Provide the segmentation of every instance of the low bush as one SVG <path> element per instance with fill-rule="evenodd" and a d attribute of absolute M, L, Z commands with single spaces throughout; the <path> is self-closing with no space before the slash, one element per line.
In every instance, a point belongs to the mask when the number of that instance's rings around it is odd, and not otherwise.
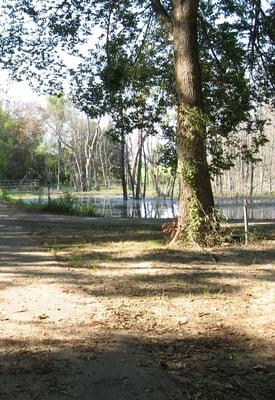
<path fill-rule="evenodd" d="M 75 209 L 77 215 L 84 216 L 95 216 L 97 215 L 96 211 L 96 207 L 94 205 L 86 204 L 78 204 Z"/>
<path fill-rule="evenodd" d="M 39 201 L 33 201 L 28 203 L 21 199 L 12 199 L 9 195 L 4 189 L 0 189 L 0 199 L 8 202 L 9 204 L 42 211 L 73 215 L 84 216 L 97 216 L 96 209 L 94 205 L 84 204 L 79 204 L 76 197 L 67 192 L 58 198 L 52 199 L 46 203 Z"/>
<path fill-rule="evenodd" d="M 42 205 L 42 210 L 46 211 L 69 214 L 74 214 L 75 209 L 74 205 L 75 205 L 76 198 L 70 194 L 69 193 L 65 193 L 65 194 L 56 199 L 52 199 L 45 204 Z"/>
<path fill-rule="evenodd" d="M 10 201 L 10 197 L 8 192 L 3 188 L 0 188 L 0 200 L 9 202 Z"/>

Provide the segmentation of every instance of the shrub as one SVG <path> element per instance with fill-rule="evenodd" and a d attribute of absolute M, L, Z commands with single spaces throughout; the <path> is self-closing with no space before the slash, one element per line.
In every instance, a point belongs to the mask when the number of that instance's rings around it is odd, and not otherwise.
<path fill-rule="evenodd" d="M 97 215 L 96 211 L 96 207 L 94 205 L 84 204 L 80 204 L 76 206 L 75 210 L 77 215 L 84 216 L 95 216 Z"/>
<path fill-rule="evenodd" d="M 8 193 L 4 188 L 0 188 L 0 200 L 7 201 L 9 202 L 10 201 L 10 197 Z"/>
<path fill-rule="evenodd" d="M 59 213 L 74 214 L 75 209 L 74 204 L 75 204 L 76 198 L 69 193 L 67 191 L 65 194 L 60 197 L 59 198 L 50 200 L 48 203 L 43 205 L 42 209 L 46 211 L 55 212 Z"/>
<path fill-rule="evenodd" d="M 58 198 L 52 199 L 45 204 L 41 202 L 41 199 L 28 203 L 21 199 L 13 199 L 9 196 L 8 192 L 4 189 L 0 189 L 0 200 L 5 200 L 10 204 L 27 208 L 50 212 L 73 215 L 84 216 L 95 216 L 97 215 L 95 206 L 88 204 L 78 204 L 76 197 L 67 192 Z"/>

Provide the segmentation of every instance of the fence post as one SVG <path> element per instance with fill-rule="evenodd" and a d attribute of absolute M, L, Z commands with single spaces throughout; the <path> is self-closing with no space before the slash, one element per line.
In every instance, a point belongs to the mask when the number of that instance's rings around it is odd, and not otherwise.
<path fill-rule="evenodd" d="M 248 214 L 247 210 L 248 206 L 248 202 L 246 198 L 244 198 L 243 206 L 244 222 L 245 238 L 245 244 L 249 243 L 248 242 Z"/>
<path fill-rule="evenodd" d="M 50 204 L 51 200 L 51 174 L 49 169 L 46 174 L 46 180 L 47 188 L 48 200 L 48 204 Z"/>

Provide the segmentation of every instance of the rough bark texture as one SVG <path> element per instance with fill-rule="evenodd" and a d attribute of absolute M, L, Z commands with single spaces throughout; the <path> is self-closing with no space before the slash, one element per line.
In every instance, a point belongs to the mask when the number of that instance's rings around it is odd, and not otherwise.
<path fill-rule="evenodd" d="M 176 238 L 184 237 L 193 240 L 200 241 L 204 235 L 213 211 L 214 203 L 209 172 L 206 157 L 205 141 L 206 137 L 206 123 L 203 111 L 203 106 L 201 84 L 201 76 L 197 40 L 197 24 L 198 0 L 174 0 L 171 22 L 171 28 L 173 35 L 173 40 L 175 64 L 175 74 L 178 99 L 178 114 L 177 141 L 180 183 L 180 208 Z"/>

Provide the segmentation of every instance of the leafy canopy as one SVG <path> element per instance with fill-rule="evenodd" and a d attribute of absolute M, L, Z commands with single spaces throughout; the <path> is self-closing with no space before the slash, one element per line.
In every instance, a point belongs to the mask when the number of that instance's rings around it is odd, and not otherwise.
<path fill-rule="evenodd" d="M 2 64 L 10 69 L 16 78 L 27 77 L 34 86 L 42 86 L 47 92 L 56 93 L 61 90 L 64 77 L 69 75 L 72 81 L 72 96 L 79 107 L 93 117 L 108 113 L 114 118 L 116 131 L 122 130 L 120 115 L 124 114 L 123 129 L 127 131 L 146 126 L 153 131 L 156 123 L 161 123 L 167 108 L 177 105 L 173 77 L 173 51 L 169 31 L 155 15 L 157 7 L 167 14 L 173 12 L 174 1 L 153 1 L 129 0 L 121 2 L 110 0 L 66 0 L 40 1 L 8 0 L 2 7 L 3 27 L 1 31 L 1 52 Z M 273 95 L 274 72 L 272 67 L 274 32 L 274 3 L 258 0 L 210 0 L 199 2 L 199 42 L 205 112 L 207 116 L 208 149 L 212 157 L 212 172 L 232 166 L 236 152 L 224 154 L 224 143 L 235 144 L 237 139 L 234 133 L 241 123 L 248 125 L 248 132 L 255 132 L 261 124 L 254 116 L 260 104 L 270 101 Z M 78 58 L 74 67 L 67 67 L 65 54 Z M 253 130 L 250 122 L 255 119 Z M 260 145 L 263 141 L 254 141 Z"/>

